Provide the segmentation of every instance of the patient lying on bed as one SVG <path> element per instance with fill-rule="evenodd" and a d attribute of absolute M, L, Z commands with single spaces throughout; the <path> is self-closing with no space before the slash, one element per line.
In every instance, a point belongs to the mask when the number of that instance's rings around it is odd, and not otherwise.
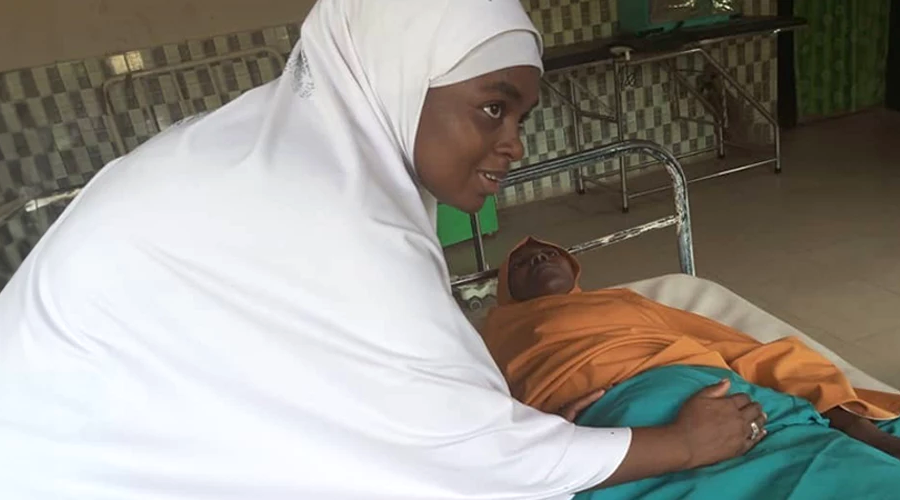
<path fill-rule="evenodd" d="M 579 265 L 573 256 L 556 246 L 529 238 L 515 248 L 499 271 L 498 307 L 491 311 L 481 331 L 487 345 L 507 379 L 514 396 L 525 403 L 550 413 L 598 389 L 607 388 L 607 393 L 579 417 L 578 424 L 598 427 L 663 425 L 672 420 L 681 404 L 697 391 L 726 377 L 732 380 L 732 392 L 746 392 L 768 412 L 768 437 L 747 456 L 693 472 L 640 481 L 604 490 L 602 498 L 635 497 L 654 492 L 665 498 L 690 493 L 690 498 L 721 497 L 724 487 L 728 498 L 777 498 L 782 495 L 799 498 L 823 498 L 838 495 L 851 498 L 882 498 L 900 488 L 900 430 L 896 417 L 900 411 L 900 396 L 853 388 L 837 366 L 793 337 L 764 344 L 736 330 L 703 317 L 659 304 L 623 288 L 583 292 L 578 286 Z M 710 474 L 698 484 L 698 475 Z M 751 462 L 754 473 L 746 478 Z"/>

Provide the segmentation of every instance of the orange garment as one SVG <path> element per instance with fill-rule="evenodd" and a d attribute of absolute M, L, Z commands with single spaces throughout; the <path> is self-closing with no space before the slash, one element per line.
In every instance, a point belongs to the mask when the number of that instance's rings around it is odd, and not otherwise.
<path fill-rule="evenodd" d="M 839 368 L 793 336 L 764 344 L 741 332 L 698 315 L 662 305 L 625 289 L 613 289 L 584 292 L 577 287 L 567 295 L 549 296 L 517 304 L 508 291 L 508 257 L 501 267 L 498 289 L 499 306 L 490 312 L 482 331 L 487 346 L 507 380 L 514 396 L 524 403 L 547 412 L 553 412 L 596 389 L 608 388 L 652 368 L 670 365 L 693 365 L 731 369 L 750 382 L 809 400 L 821 412 L 840 406 L 859 415 L 874 419 L 891 419 L 900 415 L 900 395 L 854 389 Z M 569 258 L 577 272 L 581 270 L 575 258 L 560 248 Z"/>

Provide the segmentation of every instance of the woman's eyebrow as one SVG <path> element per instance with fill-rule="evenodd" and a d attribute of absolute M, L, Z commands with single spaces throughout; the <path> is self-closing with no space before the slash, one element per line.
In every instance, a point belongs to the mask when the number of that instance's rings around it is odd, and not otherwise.
<path fill-rule="evenodd" d="M 508 99 L 520 102 L 524 100 L 522 93 L 513 85 L 504 81 L 497 81 L 486 84 L 481 88 L 484 90 L 498 92 L 505 95 Z"/>

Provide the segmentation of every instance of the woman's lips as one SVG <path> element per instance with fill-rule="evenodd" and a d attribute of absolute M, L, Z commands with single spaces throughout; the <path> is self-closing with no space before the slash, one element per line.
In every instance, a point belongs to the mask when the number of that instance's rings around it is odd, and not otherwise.
<path fill-rule="evenodd" d="M 483 175 L 490 180 L 494 182 L 500 183 L 502 181 L 502 177 L 498 175 L 491 172 L 482 172 L 482 176 Z"/>
<path fill-rule="evenodd" d="M 506 172 L 480 171 L 478 173 L 484 187 L 486 193 L 491 194 L 495 194 L 499 193 L 502 180 L 506 177 Z"/>
<path fill-rule="evenodd" d="M 531 272 L 532 276 L 540 276 L 541 274 L 548 273 L 556 274 L 560 271 L 560 267 L 555 262 L 551 261 L 547 261 L 538 264 L 532 267 Z"/>

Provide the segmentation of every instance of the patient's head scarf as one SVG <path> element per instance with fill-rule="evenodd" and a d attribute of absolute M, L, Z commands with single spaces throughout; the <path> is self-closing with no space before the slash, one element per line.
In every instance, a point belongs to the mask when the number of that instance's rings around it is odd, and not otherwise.
<path fill-rule="evenodd" d="M 53 226 L 0 296 L 0 498 L 48 499 L 80 494 L 92 498 L 251 498 L 255 500 L 298 498 L 385 499 L 539 499 L 564 497 L 599 483 L 617 468 L 629 447 L 630 434 L 579 428 L 516 403 L 486 348 L 451 298 L 448 273 L 434 225 L 435 201 L 418 187 L 411 164 L 419 117 L 428 88 L 496 69 L 508 50 L 511 64 L 536 63 L 537 33 L 518 0 L 320 0 L 303 24 L 301 37 L 280 80 L 253 90 L 219 110 L 174 126 L 100 172 Z"/>

